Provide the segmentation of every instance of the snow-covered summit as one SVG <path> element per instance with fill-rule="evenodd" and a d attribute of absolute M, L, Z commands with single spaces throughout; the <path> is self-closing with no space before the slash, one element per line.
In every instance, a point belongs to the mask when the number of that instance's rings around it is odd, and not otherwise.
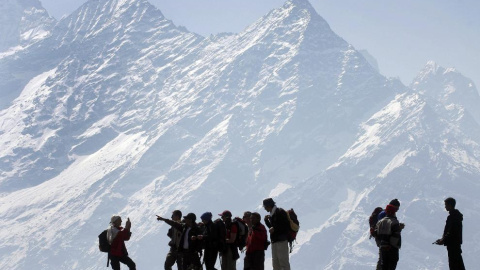
<path fill-rule="evenodd" d="M 445 106 L 451 106 L 455 105 L 460 106 L 473 116 L 479 124 L 480 122 L 480 97 L 476 87 L 472 80 L 464 76 L 454 68 L 445 68 L 430 60 L 417 76 L 409 86 L 415 91 L 441 102 Z"/>
<path fill-rule="evenodd" d="M 42 6 L 39 0 L 4 0 L 0 2 L 0 58 L 13 53 L 32 43 L 43 39 L 49 35 L 52 28 L 55 23 L 54 19 L 48 15 L 47 11 Z"/>
<path fill-rule="evenodd" d="M 158 255 L 167 251 L 166 226 L 155 219 L 155 214 L 167 215 L 174 209 L 198 213 L 231 210 L 236 216 L 247 210 L 263 211 L 260 206 L 262 199 L 273 196 L 281 207 L 294 207 L 301 218 L 302 231 L 291 262 L 298 269 L 369 269 L 374 265 L 378 249 L 366 238 L 368 211 L 395 196 L 402 200 L 402 217 L 412 229 L 404 240 L 410 258 L 402 261 L 407 270 L 419 265 L 426 269 L 441 269 L 440 257 L 432 250 L 422 251 L 422 241 L 433 236 L 433 232 L 419 237 L 415 232 L 436 228 L 431 213 L 439 213 L 433 203 L 450 191 L 455 196 L 462 194 L 462 186 L 469 190 L 459 203 L 473 204 L 465 216 L 468 221 L 478 212 L 471 194 L 478 193 L 479 127 L 458 103 L 444 103 L 427 95 L 426 91 L 409 89 L 397 81 L 387 79 L 376 71 L 354 47 L 333 32 L 306 0 L 289 1 L 261 18 L 241 33 L 204 38 L 176 26 L 145 0 L 91 0 L 57 24 L 49 37 L 17 54 L 0 59 L 0 203 L 0 245 L 6 252 L 0 254 L 0 269 L 101 269 L 106 258 L 97 250 L 97 235 L 107 226 L 111 213 L 131 217 L 135 234 L 128 247 L 139 268 L 152 269 L 158 266 Z M 473 250 L 473 242 L 465 241 L 468 250 Z M 432 91 L 445 92 L 444 84 Z"/>

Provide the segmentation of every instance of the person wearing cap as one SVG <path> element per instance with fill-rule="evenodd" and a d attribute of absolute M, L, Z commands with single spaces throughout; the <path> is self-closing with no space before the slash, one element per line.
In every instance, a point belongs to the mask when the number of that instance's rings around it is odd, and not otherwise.
<path fill-rule="evenodd" d="M 265 249 L 267 241 L 267 232 L 265 226 L 261 222 L 261 217 L 259 213 L 255 212 L 256 213 L 251 213 L 249 217 L 250 221 L 250 226 L 248 235 L 246 243 L 246 254 L 244 260 L 244 270 L 264 270 L 265 253 Z"/>
<path fill-rule="evenodd" d="M 183 217 L 183 223 L 179 223 L 170 219 L 166 219 L 158 215 L 156 220 L 163 221 L 172 227 L 182 231 L 180 242 L 178 249 L 178 251 L 182 259 L 182 270 L 200 269 L 202 268 L 199 255 L 199 252 L 201 252 L 201 248 L 200 241 L 197 241 L 197 235 L 200 235 L 196 222 L 196 216 L 194 213 L 190 213 Z"/>
<path fill-rule="evenodd" d="M 272 262 L 273 270 L 290 270 L 289 256 L 288 235 L 290 228 L 290 223 L 287 212 L 281 208 L 277 208 L 276 204 L 272 198 L 268 198 L 263 201 L 264 209 L 271 214 L 264 216 L 265 223 L 269 229 L 270 235 L 270 239 L 272 243 Z"/>
<path fill-rule="evenodd" d="M 170 227 L 168 231 L 167 236 L 171 239 L 168 244 L 170 248 L 165 260 L 164 267 L 165 270 L 172 270 L 173 265 L 176 263 L 178 269 L 182 269 L 182 261 L 180 255 L 178 251 L 180 244 L 182 234 L 182 230 L 172 227 Z M 172 221 L 176 222 L 180 224 L 182 217 L 182 212 L 179 210 L 174 210 L 171 217 Z"/>
<path fill-rule="evenodd" d="M 398 211 L 400 207 L 400 203 L 398 199 L 394 199 L 390 201 L 389 205 L 393 205 L 393 206 L 397 207 L 397 211 Z M 377 219 L 379 220 L 383 219 L 386 215 L 386 213 L 384 209 L 383 211 L 382 211 L 377 215 Z"/>
<path fill-rule="evenodd" d="M 229 210 L 224 210 L 220 215 L 225 225 L 226 230 L 225 237 L 226 249 L 220 253 L 221 263 L 221 270 L 236 270 L 236 262 L 239 257 L 237 246 L 236 247 L 235 242 L 237 235 L 238 231 L 238 227 L 232 220 L 232 214 Z"/>
<path fill-rule="evenodd" d="M 449 212 L 446 222 L 443 235 L 441 239 L 436 240 L 435 244 L 440 245 L 445 245 L 447 249 L 449 262 L 449 270 L 465 270 L 465 268 L 462 256 L 462 251 L 461 247 L 463 240 L 462 233 L 463 227 L 462 223 L 463 219 L 463 214 L 459 210 L 455 209 L 456 204 L 456 200 L 450 197 L 444 200 L 445 205 L 445 209 Z"/>
<path fill-rule="evenodd" d="M 399 259 L 399 250 L 401 247 L 401 232 L 405 225 L 399 222 L 396 216 L 396 212 L 398 211 L 399 207 L 396 205 L 388 204 L 385 209 L 386 216 L 379 221 L 376 226 L 377 238 L 379 239 L 381 264 L 382 270 L 395 270 Z"/>
<path fill-rule="evenodd" d="M 107 230 L 107 239 L 111 247 L 109 254 L 109 257 L 111 264 L 112 269 L 116 270 L 120 270 L 120 262 L 128 266 L 130 270 L 136 270 L 136 265 L 132 259 L 128 255 L 126 247 L 125 242 L 129 240 L 131 236 L 131 231 L 130 233 L 131 226 L 131 222 L 128 217 L 124 228 L 121 227 L 122 221 L 121 217 L 117 215 L 111 216 L 110 226 Z"/>
<path fill-rule="evenodd" d="M 203 245 L 205 250 L 203 258 L 206 270 L 217 270 L 215 266 L 217 259 L 219 250 L 221 233 L 220 232 L 220 227 L 217 226 L 217 224 L 212 222 L 212 218 L 213 216 L 211 212 L 206 212 L 200 217 L 204 225 L 204 229 L 202 234 L 198 235 L 197 239 L 203 241 Z"/>

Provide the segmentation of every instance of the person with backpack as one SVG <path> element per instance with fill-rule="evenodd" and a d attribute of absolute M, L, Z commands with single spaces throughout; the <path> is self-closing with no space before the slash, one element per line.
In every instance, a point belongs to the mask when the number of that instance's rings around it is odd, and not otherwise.
<path fill-rule="evenodd" d="M 221 270 L 236 270 L 236 262 L 239 257 L 238 249 L 236 243 L 237 236 L 238 232 L 238 224 L 232 221 L 232 213 L 227 210 L 218 215 L 221 216 L 223 223 L 224 221 L 226 231 L 225 235 L 225 239 L 226 247 L 224 251 L 220 253 L 221 263 Z"/>
<path fill-rule="evenodd" d="M 212 222 L 212 212 L 207 212 L 201 215 L 201 219 L 204 225 L 204 228 L 201 234 L 197 236 L 197 239 L 203 241 L 204 252 L 204 256 L 203 258 L 206 270 L 216 270 L 215 265 L 217 260 L 221 239 L 220 241 L 221 234 L 220 230 L 225 228 L 222 226 L 218 226 L 218 223 Z"/>
<path fill-rule="evenodd" d="M 464 262 L 463 262 L 461 246 L 463 241 L 462 236 L 463 225 L 462 227 L 463 216 L 461 212 L 455 208 L 456 204 L 456 200 L 450 197 L 444 200 L 445 205 L 445 209 L 449 212 L 446 222 L 443 235 L 441 239 L 436 240 L 434 244 L 447 246 L 447 248 L 449 263 L 449 270 L 465 270 Z"/>
<path fill-rule="evenodd" d="M 173 265 L 176 263 L 179 270 L 182 269 L 182 260 L 178 251 L 180 244 L 182 233 L 182 231 L 174 227 L 170 227 L 168 231 L 167 236 L 171 239 L 168 244 L 170 248 L 165 260 L 164 265 L 164 270 L 172 270 Z M 182 212 L 179 210 L 174 210 L 171 217 L 172 221 L 176 222 L 180 224 L 182 217 Z"/>
<path fill-rule="evenodd" d="M 268 246 L 268 239 L 267 232 L 265 226 L 261 222 L 261 215 L 256 212 L 250 215 L 250 226 L 246 243 L 246 249 L 244 261 L 244 270 L 264 270 L 265 251 Z"/>
<path fill-rule="evenodd" d="M 379 241 L 382 270 L 395 270 L 399 259 L 399 250 L 401 247 L 401 232 L 404 228 L 404 224 L 399 222 L 396 216 L 396 212 L 398 211 L 398 207 L 394 205 L 388 204 L 385 209 L 386 216 L 379 221 L 376 225 L 376 234 Z"/>
<path fill-rule="evenodd" d="M 400 207 L 400 203 L 398 199 L 395 199 L 391 200 L 389 204 L 395 206 L 398 210 Z M 384 210 L 380 212 L 377 217 L 378 221 L 382 219 L 386 216 L 386 211 Z"/>
<path fill-rule="evenodd" d="M 124 229 L 122 226 L 121 228 L 122 220 L 120 216 L 115 215 L 111 217 L 110 226 L 107 230 L 107 239 L 110 246 L 109 257 L 111 264 L 112 270 L 120 270 L 120 262 L 128 266 L 130 270 L 136 270 L 136 265 L 132 259 L 128 255 L 126 247 L 125 242 L 129 240 L 131 236 L 131 222 L 128 217 Z"/>
<path fill-rule="evenodd" d="M 380 213 L 384 211 L 382 207 L 376 207 L 369 218 L 370 233 L 370 237 L 368 238 L 374 238 L 377 246 L 379 249 L 379 256 L 378 258 L 376 270 L 381 270 L 381 253 L 379 240 L 376 236 L 376 225 L 378 222 L 379 221 L 378 216 Z"/>
<path fill-rule="evenodd" d="M 181 231 L 182 233 L 180 240 L 180 244 L 178 248 L 178 251 L 182 259 L 182 270 L 195 270 L 202 269 L 199 254 L 201 252 L 201 248 L 200 241 L 197 241 L 197 237 L 200 233 L 196 223 L 196 216 L 194 213 L 190 213 L 183 217 L 183 223 L 179 223 L 175 221 L 167 219 L 157 215 L 157 220 L 163 221 L 172 227 L 177 229 Z"/>
<path fill-rule="evenodd" d="M 263 201 L 263 205 L 265 210 L 271 214 L 264 216 L 265 223 L 269 229 L 271 242 L 272 242 L 272 260 L 273 270 L 290 270 L 289 255 L 289 243 L 290 221 L 288 215 L 286 211 L 282 209 L 277 207 L 273 199 L 272 198 L 268 198 Z"/>

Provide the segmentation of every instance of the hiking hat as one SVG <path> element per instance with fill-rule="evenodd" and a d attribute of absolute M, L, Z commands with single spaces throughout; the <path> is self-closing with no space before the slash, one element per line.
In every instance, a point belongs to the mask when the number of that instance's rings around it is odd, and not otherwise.
<path fill-rule="evenodd" d="M 194 222 L 196 219 L 196 215 L 193 213 L 188 213 L 187 215 L 182 218 L 188 219 Z"/>
<path fill-rule="evenodd" d="M 264 199 L 263 202 L 263 206 L 270 207 L 274 207 L 275 205 L 275 203 L 272 198 L 266 198 L 268 199 Z"/>
<path fill-rule="evenodd" d="M 232 217 L 232 213 L 230 211 L 226 210 L 224 211 L 220 214 L 218 215 L 223 217 L 225 216 L 226 217 Z"/>
<path fill-rule="evenodd" d="M 212 220 L 212 213 L 210 212 L 205 212 L 205 213 L 201 215 L 201 220 L 210 221 Z"/>
<path fill-rule="evenodd" d="M 121 218 L 121 217 L 117 215 L 113 215 L 111 218 L 110 224 L 114 224 L 117 220 Z"/>

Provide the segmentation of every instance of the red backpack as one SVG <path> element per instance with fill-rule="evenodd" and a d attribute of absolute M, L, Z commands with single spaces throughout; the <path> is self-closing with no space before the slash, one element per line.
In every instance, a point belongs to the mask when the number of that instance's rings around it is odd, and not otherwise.
<path fill-rule="evenodd" d="M 299 230 L 299 223 L 297 215 L 293 209 L 292 207 L 291 209 L 286 211 L 287 212 L 287 216 L 289 220 L 290 224 L 290 229 L 288 235 L 288 240 L 290 247 L 290 253 L 292 252 L 293 248 L 293 241 L 297 240 L 296 239 L 297 234 Z"/>

